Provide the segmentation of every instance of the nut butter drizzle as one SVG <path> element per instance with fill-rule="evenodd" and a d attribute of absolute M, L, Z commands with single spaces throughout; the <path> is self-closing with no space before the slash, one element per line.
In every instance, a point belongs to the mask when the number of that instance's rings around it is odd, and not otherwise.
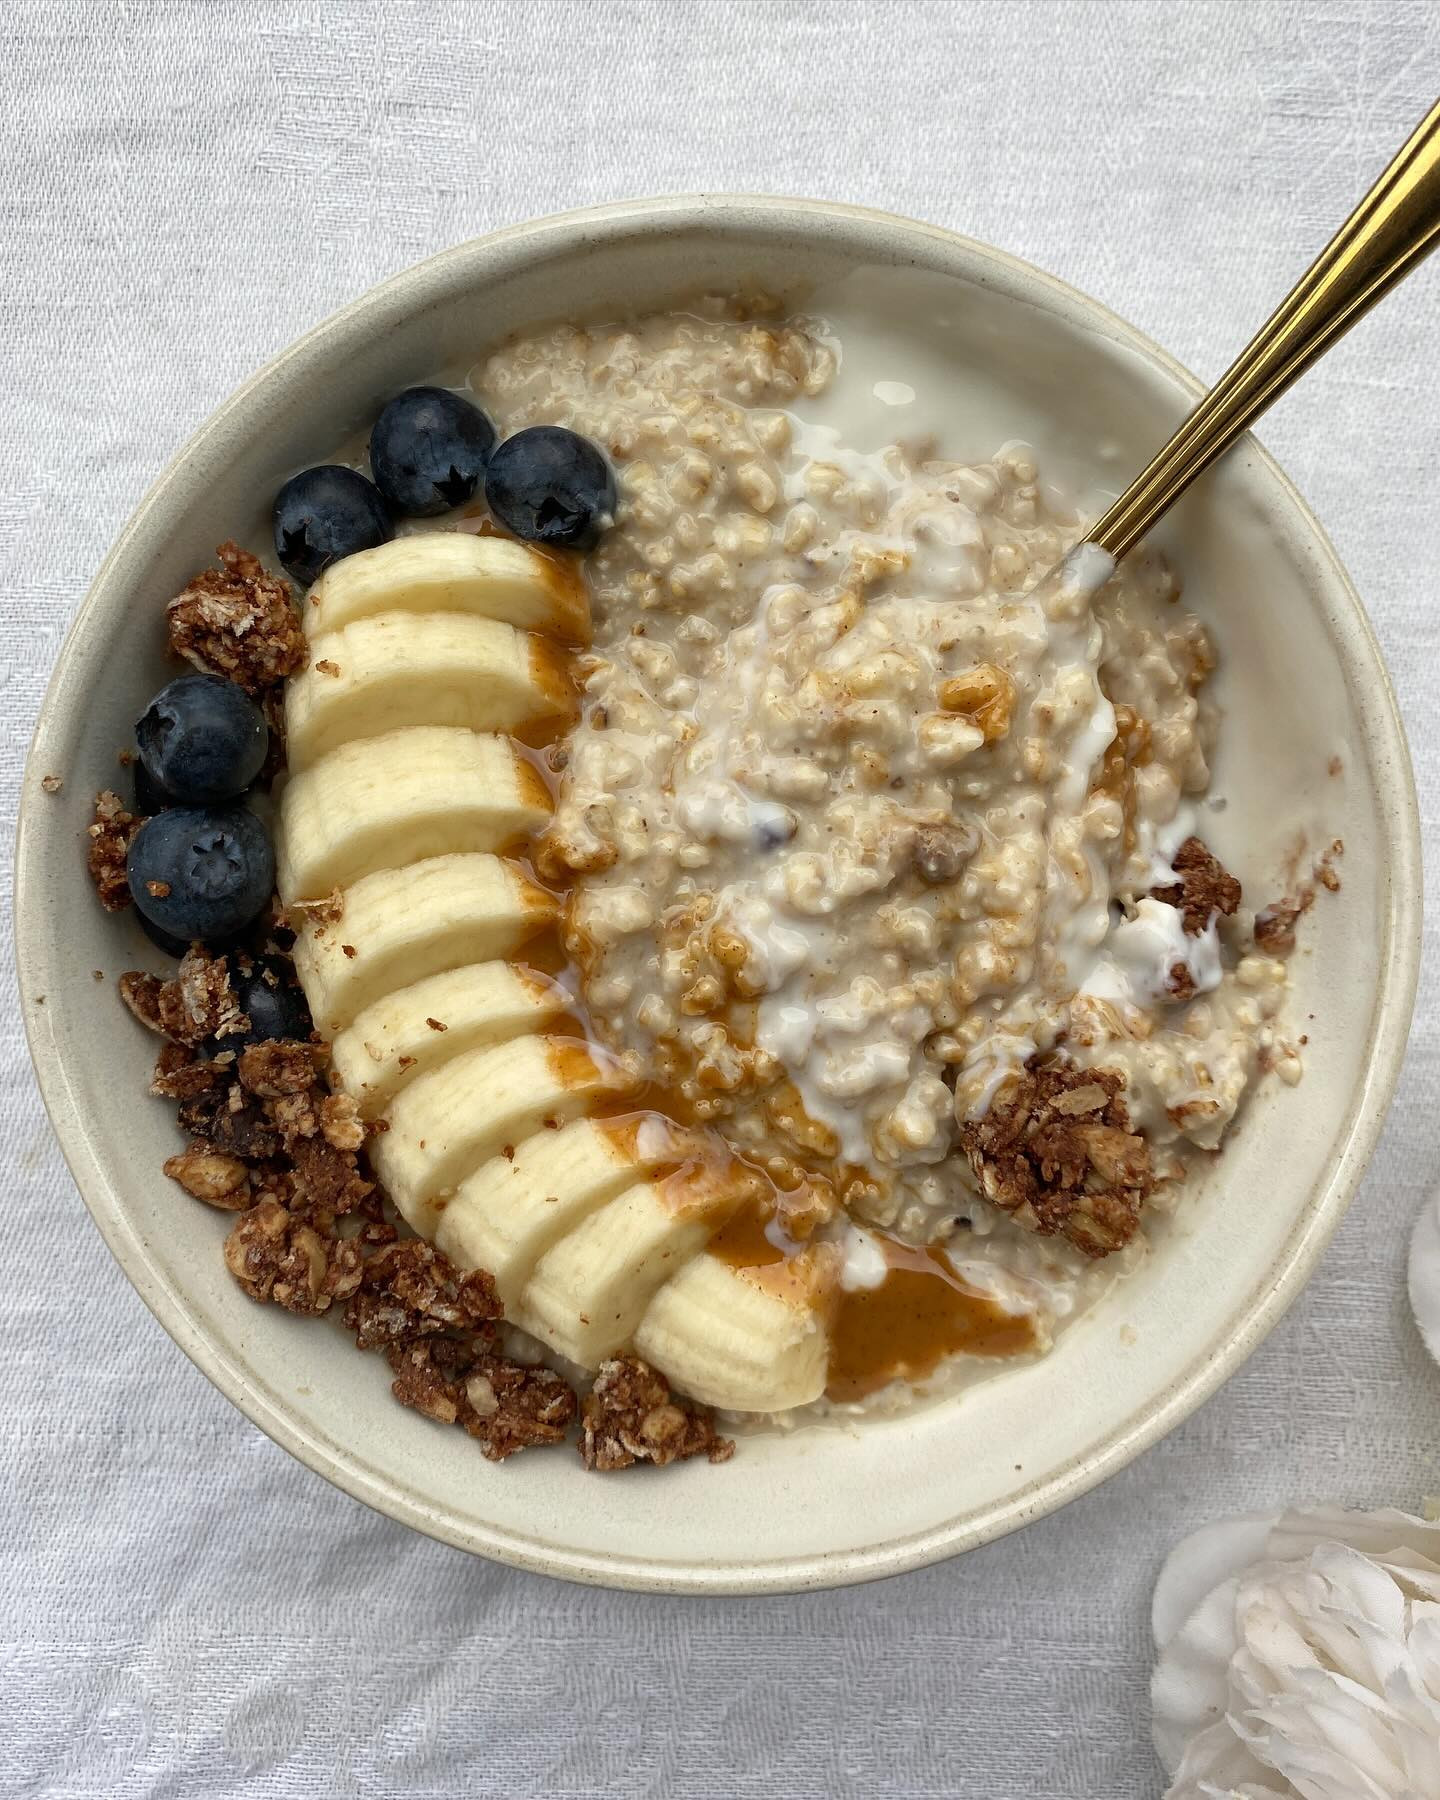
<path fill-rule="evenodd" d="M 593 1078 L 594 1067 L 617 1071 L 617 1078 L 584 1108 L 638 1164 L 639 1135 L 650 1125 L 666 1132 L 676 1148 L 651 1173 L 675 1208 L 715 1221 L 706 1250 L 766 1288 L 802 1291 L 813 1296 L 829 1325 L 830 1355 L 826 1397 L 838 1403 L 859 1401 L 898 1380 L 922 1382 L 955 1355 L 997 1358 L 1026 1354 L 1039 1345 L 1033 1317 L 1011 1313 L 961 1279 L 941 1249 L 917 1249 L 877 1231 L 888 1270 L 880 1286 L 845 1292 L 838 1278 L 839 1253 L 833 1243 L 796 1241 L 781 1226 L 781 1188 L 771 1171 L 738 1153 L 674 1091 L 649 1081 L 624 1081 L 614 1053 L 597 1030 L 584 995 L 585 967 L 566 944 L 576 931 L 573 921 L 575 882 L 560 882 L 550 867 L 538 870 L 534 837 L 506 845 L 506 853 L 554 903 L 555 913 L 527 944 L 514 965 L 524 977 L 557 983 L 571 998 L 552 1042 L 557 1076 L 569 1086 Z M 517 752 L 553 804 L 566 764 L 564 743 L 581 710 L 577 644 L 564 650 L 567 691 L 555 714 L 509 734 Z M 807 1168 L 803 1150 L 793 1171 L 803 1183 L 819 1180 L 840 1190 L 866 1173 L 825 1154 L 826 1128 L 816 1126 L 814 1148 L 827 1170 Z"/>

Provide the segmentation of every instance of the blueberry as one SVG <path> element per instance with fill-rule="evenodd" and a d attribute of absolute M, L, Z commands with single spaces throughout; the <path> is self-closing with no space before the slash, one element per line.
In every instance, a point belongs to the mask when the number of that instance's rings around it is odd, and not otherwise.
<path fill-rule="evenodd" d="M 492 512 L 517 538 L 584 551 L 592 547 L 613 519 L 616 503 L 615 481 L 607 460 L 593 443 L 560 426 L 538 426 L 524 429 L 501 443 L 491 456 L 486 478 L 486 498 Z"/>
<path fill-rule="evenodd" d="M 229 1039 L 232 1045 L 279 1039 L 307 1040 L 313 1028 L 311 1015 L 302 989 L 296 984 L 293 969 L 275 958 L 256 963 L 251 971 L 235 977 L 233 984 L 240 1006 L 250 1020 L 249 1032 Z"/>
<path fill-rule="evenodd" d="M 183 956 L 189 949 L 191 940 L 176 937 L 162 930 L 137 909 L 137 920 L 142 930 L 149 940 L 168 955 L 178 958 Z"/>
<path fill-rule="evenodd" d="M 302 584 L 311 585 L 329 565 L 342 558 L 390 540 L 394 534 L 391 513 L 376 486 L 352 469 L 338 465 L 321 465 L 300 472 L 283 485 L 274 502 L 273 518 L 276 552 L 287 571 Z"/>
<path fill-rule="evenodd" d="M 399 513 L 415 516 L 434 516 L 465 503 L 475 494 L 483 478 L 496 438 L 495 428 L 483 412 L 463 396 L 441 387 L 416 387 L 404 391 L 386 404 L 372 431 L 369 448 L 373 478 L 380 491 Z"/>
<path fill-rule="evenodd" d="M 197 674 L 179 677 L 159 693 L 135 725 L 141 766 L 154 788 L 183 804 L 200 805 L 239 796 L 259 774 L 268 749 L 268 728 L 258 708 L 237 685 L 214 675 Z"/>
<path fill-rule="evenodd" d="M 267 905 L 274 887 L 275 864 L 268 833 L 257 815 L 241 807 L 208 808 L 177 807 L 154 815 L 132 838 L 126 871 L 133 898 L 141 916 L 173 939 L 200 939 L 211 943 L 231 937 L 253 921 Z"/>
<path fill-rule="evenodd" d="M 313 1028 L 311 1016 L 302 990 L 295 983 L 293 968 L 284 960 L 271 957 L 256 961 L 250 969 L 232 972 L 231 984 L 239 1005 L 249 1020 L 248 1029 L 207 1040 L 206 1051 L 211 1057 L 225 1050 L 238 1050 L 247 1045 L 274 1040 L 308 1040 Z"/>
<path fill-rule="evenodd" d="M 172 797 L 157 786 L 147 772 L 143 762 L 137 759 L 133 768 L 134 809 L 138 817 L 148 817 L 169 807 L 175 803 Z"/>

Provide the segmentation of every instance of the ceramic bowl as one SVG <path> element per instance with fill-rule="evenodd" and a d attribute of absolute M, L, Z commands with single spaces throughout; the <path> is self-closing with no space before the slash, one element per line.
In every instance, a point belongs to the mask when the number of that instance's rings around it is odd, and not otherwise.
<path fill-rule="evenodd" d="M 1222 1157 L 1196 1182 L 1142 1267 L 1064 1333 L 1051 1356 L 899 1417 L 749 1437 L 732 1463 L 595 1478 L 572 1452 L 536 1453 L 493 1467 L 469 1441 L 395 1405 L 380 1360 L 358 1355 L 341 1332 L 250 1303 L 226 1274 L 219 1251 L 230 1220 L 189 1200 L 159 1174 L 177 1140 L 172 1107 L 143 1097 L 153 1045 L 91 971 L 163 965 L 132 920 L 102 914 L 82 872 L 88 796 L 116 779 L 115 755 L 162 672 L 162 604 L 227 536 L 265 548 L 268 500 L 286 472 L 326 455 L 391 393 L 545 319 L 655 309 L 703 290 L 758 286 L 788 295 L 847 280 L 876 323 L 962 375 L 978 405 L 955 423 L 961 454 L 991 454 L 996 443 L 963 441 L 1002 418 L 1071 486 L 1115 492 L 1172 429 L 1200 390 L 1194 377 L 1109 311 L 1014 258 L 932 227 L 853 208 L 799 201 L 704 197 L 631 203 L 540 221 L 460 247 L 386 283 L 305 336 L 233 395 L 178 454 L 130 520 L 79 612 L 45 701 L 28 769 L 17 860 L 17 944 L 26 1023 L 45 1100 L 79 1189 L 125 1272 L 178 1345 L 268 1435 L 353 1496 L 451 1544 L 538 1571 L 608 1585 L 696 1592 L 776 1591 L 854 1582 L 921 1566 L 1023 1525 L 1095 1485 L 1170 1430 L 1242 1363 L 1295 1297 L 1359 1182 L 1399 1070 L 1416 978 L 1420 881 L 1415 794 L 1393 695 L 1360 603 L 1320 528 L 1273 460 L 1248 439 L 1181 504 L 1161 533 L 1184 576 L 1186 602 L 1211 623 L 1224 657 L 1217 690 L 1226 714 L 1214 790 L 1228 801 L 1207 835 L 1244 880 L 1263 889 L 1296 834 L 1344 839 L 1343 888 L 1316 906 L 1294 965 L 1293 1015 L 1310 1038 L 1300 1086 L 1263 1085 Z M 47 773 L 64 775 L 59 795 L 41 791 Z"/>

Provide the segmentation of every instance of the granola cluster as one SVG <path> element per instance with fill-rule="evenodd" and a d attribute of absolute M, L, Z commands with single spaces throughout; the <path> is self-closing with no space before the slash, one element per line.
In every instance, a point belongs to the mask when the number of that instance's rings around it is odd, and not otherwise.
<path fill-rule="evenodd" d="M 88 843 L 87 854 L 88 868 L 101 904 L 107 911 L 120 912 L 132 903 L 126 868 L 130 844 L 143 819 L 128 809 L 117 793 L 103 789 L 96 797 L 93 822 L 87 828 Z"/>
<path fill-rule="evenodd" d="M 327 1047 L 311 1040 L 246 1041 L 250 1026 L 231 984 L 231 974 L 255 972 L 247 957 L 214 955 L 197 945 L 183 958 L 173 980 L 133 971 L 120 977 L 121 997 L 138 1020 L 163 1038 L 150 1091 L 179 1102 L 179 1119 L 191 1142 L 163 1167 L 194 1198 L 238 1216 L 224 1244 L 225 1265 L 250 1298 L 311 1317 L 339 1309 L 360 1350 L 382 1350 L 393 1372 L 392 1392 L 401 1403 L 438 1422 L 463 1428 L 491 1461 L 566 1440 L 580 1410 L 575 1392 L 558 1372 L 498 1355 L 494 1337 L 504 1309 L 487 1271 L 461 1271 L 427 1241 L 399 1237 L 360 1161 L 368 1128 L 350 1097 L 327 1088 Z M 614 1364 L 587 1404 L 582 1454 L 592 1468 L 616 1469 L 641 1460 L 663 1464 L 704 1451 L 719 1461 L 731 1452 L 704 1411 L 673 1399 L 663 1381 L 634 1360 Z"/>
<path fill-rule="evenodd" d="M 170 649 L 199 670 L 231 680 L 253 696 L 263 695 L 305 664 L 306 643 L 288 582 L 268 574 L 256 557 L 228 540 L 216 551 L 222 567 L 200 571 L 167 605 L 167 624 Z"/>
<path fill-rule="evenodd" d="M 704 1453 L 712 1463 L 727 1461 L 734 1453 L 734 1441 L 720 1436 L 708 1411 L 674 1395 L 661 1375 L 635 1355 L 612 1358 L 602 1364 L 583 1404 L 581 1450 L 587 1468 L 611 1472 L 643 1461 L 662 1466 Z"/>
<path fill-rule="evenodd" d="M 576 1394 L 558 1373 L 542 1366 L 530 1367 L 490 1353 L 479 1339 L 429 1337 L 388 1345 L 386 1355 L 395 1376 L 391 1389 L 397 1399 L 440 1423 L 458 1424 L 477 1441 L 488 1459 L 499 1462 L 523 1448 L 563 1444 L 577 1415 Z"/>
<path fill-rule="evenodd" d="M 1183 914 L 1183 929 L 1189 935 L 1197 935 L 1206 929 L 1215 915 L 1232 916 L 1241 902 L 1242 892 L 1240 881 L 1229 873 L 1198 837 L 1192 836 L 1183 841 L 1173 859 L 1172 866 L 1179 879 L 1177 883 L 1158 886 L 1151 890 L 1154 898 L 1180 909 Z"/>
<path fill-rule="evenodd" d="M 1125 1077 L 1117 1071 L 1078 1068 L 1059 1061 L 1029 1064 L 1016 1086 L 998 1096 L 981 1119 L 961 1125 L 960 1140 L 984 1197 L 1025 1227 L 1042 1235 L 1061 1234 L 1088 1256 L 1100 1257 L 1122 1248 L 1137 1232 L 1142 1206 L 1156 1184 L 1148 1144 L 1132 1128 L 1123 1096 Z"/>

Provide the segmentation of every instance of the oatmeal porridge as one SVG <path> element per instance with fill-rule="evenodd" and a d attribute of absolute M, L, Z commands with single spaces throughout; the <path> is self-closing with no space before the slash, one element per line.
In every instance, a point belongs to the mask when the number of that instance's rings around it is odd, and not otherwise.
<path fill-rule="evenodd" d="M 1213 1150 L 1262 1067 L 1295 1080 L 1299 1063 L 1274 1022 L 1285 988 L 1284 964 L 1251 942 L 1237 889 L 1198 841 L 1216 721 L 1204 695 L 1215 652 L 1163 561 L 1138 554 L 1093 597 L 1084 583 L 1039 584 L 1081 535 L 1081 520 L 1046 502 L 1034 453 L 1012 444 L 983 464 L 955 465 L 937 442 L 903 441 L 864 455 L 806 418 L 808 403 L 843 379 L 844 346 L 822 322 L 741 320 L 717 310 L 609 330 L 555 329 L 496 354 L 474 376 L 504 429 L 560 422 L 605 444 L 619 473 L 619 522 L 589 559 L 595 638 L 580 662 L 584 710 L 562 748 L 555 818 L 536 850 L 541 874 L 568 887 L 564 936 L 599 1038 L 694 1120 L 711 1125 L 777 1184 L 771 1235 L 779 1244 L 830 1237 L 843 1249 L 846 1286 L 885 1270 L 880 1232 L 914 1248 L 944 1246 L 961 1279 L 1047 1330 L 1094 1278 L 1092 1259 L 1130 1244 L 1144 1203 L 1184 1171 L 1187 1146 Z M 1059 1097 L 1055 1120 L 1087 1128 L 1095 1150 L 1069 1199 L 1035 1204 L 983 1127 L 1025 1098 L 1035 1061 L 1060 1053 L 1068 1068 L 1100 1073 Z"/>

